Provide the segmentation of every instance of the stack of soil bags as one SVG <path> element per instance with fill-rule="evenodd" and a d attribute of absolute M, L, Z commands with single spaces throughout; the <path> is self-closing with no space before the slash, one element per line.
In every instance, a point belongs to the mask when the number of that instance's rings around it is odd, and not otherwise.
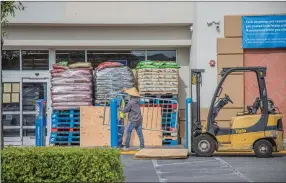
<path fill-rule="evenodd" d="M 142 61 L 137 65 L 136 69 L 137 71 L 138 87 L 139 93 L 144 95 L 147 94 L 178 94 L 179 76 L 179 66 L 175 63 L 177 62 L 164 61 L 158 62 L 160 61 Z"/>
<path fill-rule="evenodd" d="M 95 69 L 94 83 L 95 83 L 94 93 L 95 95 L 95 104 L 103 104 L 107 102 L 107 103 L 114 97 L 118 94 L 120 93 L 121 89 L 126 88 L 130 88 L 134 87 L 134 78 L 132 70 L 128 67 L 123 66 L 121 63 L 115 62 L 105 62 L 101 64 Z"/>
<path fill-rule="evenodd" d="M 52 105 L 53 109 L 58 110 L 77 109 L 81 106 L 92 106 L 92 68 L 91 63 L 83 62 L 72 64 L 68 66 L 66 62 L 61 62 L 53 65 L 53 70 L 51 70 L 51 83 L 52 87 L 51 89 L 52 101 Z"/>

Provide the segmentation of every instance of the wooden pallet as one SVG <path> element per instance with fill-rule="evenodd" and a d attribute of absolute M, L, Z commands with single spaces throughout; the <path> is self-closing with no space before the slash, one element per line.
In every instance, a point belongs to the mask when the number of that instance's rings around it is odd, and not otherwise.
<path fill-rule="evenodd" d="M 188 156 L 188 150 L 186 149 L 142 149 L 135 154 L 134 158 L 137 159 L 186 159 Z"/>
<path fill-rule="evenodd" d="M 138 79 L 138 82 L 179 82 L 178 78 L 174 79 L 170 79 L 162 78 L 158 79 L 160 78 L 152 79 L 153 78 L 149 79 Z"/>
<path fill-rule="evenodd" d="M 145 92 L 139 91 L 139 94 L 142 95 L 178 95 L 178 92 Z"/>
<path fill-rule="evenodd" d="M 178 75 L 178 73 L 166 72 L 142 72 L 137 74 L 138 76 L 147 75 Z"/>
<path fill-rule="evenodd" d="M 139 82 L 138 88 L 142 89 L 145 88 L 178 88 L 178 84 L 176 85 L 169 85 L 166 83 L 167 84 L 163 84 L 159 85 L 161 84 L 155 85 L 141 84 Z"/>
<path fill-rule="evenodd" d="M 163 139 L 166 140 L 177 140 L 179 138 L 176 136 L 163 136 Z"/>
<path fill-rule="evenodd" d="M 180 77 L 177 75 L 140 75 L 142 76 L 138 76 L 138 80 L 143 79 L 177 79 Z"/>

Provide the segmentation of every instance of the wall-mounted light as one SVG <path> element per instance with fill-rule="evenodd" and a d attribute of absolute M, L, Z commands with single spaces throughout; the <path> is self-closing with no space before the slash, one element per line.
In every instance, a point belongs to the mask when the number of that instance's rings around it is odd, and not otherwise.
<path fill-rule="evenodd" d="M 209 26 L 212 26 L 214 24 L 215 25 L 217 30 L 219 31 L 220 25 L 220 21 L 209 21 L 211 22 L 207 22 L 208 27 Z"/>

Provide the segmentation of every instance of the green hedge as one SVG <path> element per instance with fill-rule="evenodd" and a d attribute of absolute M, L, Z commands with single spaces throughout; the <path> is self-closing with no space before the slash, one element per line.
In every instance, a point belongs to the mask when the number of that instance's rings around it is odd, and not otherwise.
<path fill-rule="evenodd" d="M 22 147 L 18 148 L 14 147 L 8 147 L 3 149 L 2 154 L 2 182 L 80 182 L 124 182 L 123 167 L 120 160 L 120 154 L 118 150 L 103 148 L 92 148 L 66 147 L 32 147 L 26 148 Z"/>

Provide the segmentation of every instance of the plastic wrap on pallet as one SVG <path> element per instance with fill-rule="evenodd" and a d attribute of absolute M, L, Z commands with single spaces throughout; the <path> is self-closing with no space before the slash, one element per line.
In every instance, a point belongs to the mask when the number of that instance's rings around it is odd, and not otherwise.
<path fill-rule="evenodd" d="M 77 109 L 81 106 L 88 106 L 92 105 L 92 71 L 90 63 L 75 63 L 77 64 L 70 65 L 69 68 L 65 66 L 57 65 L 53 65 L 54 69 L 50 71 L 51 75 L 51 81 L 52 89 L 51 87 L 52 105 L 53 109 L 58 110 Z"/>
<path fill-rule="evenodd" d="M 77 70 L 66 70 L 62 72 L 55 73 L 51 73 L 52 77 L 58 77 L 69 78 L 74 76 L 78 77 L 82 77 L 86 75 L 86 77 L 90 76 L 91 78 L 91 70 L 79 69 L 75 69 Z"/>
<path fill-rule="evenodd" d="M 86 102 L 92 102 L 92 97 L 88 95 L 84 95 L 80 93 L 76 93 L 78 94 L 74 94 L 58 95 L 53 95 L 52 97 L 52 101 L 53 103 L 60 102 L 81 102 L 79 101 Z"/>
<path fill-rule="evenodd" d="M 92 90 L 91 89 L 91 85 L 87 84 L 83 84 L 81 85 L 77 85 L 61 86 L 53 86 L 51 89 L 52 93 L 54 94 L 64 92 L 67 90 L 80 91 Z"/>
<path fill-rule="evenodd" d="M 131 69 L 127 67 L 116 67 L 112 68 L 108 67 L 101 70 L 96 70 L 95 72 L 94 81 L 95 85 L 94 92 L 95 102 L 98 103 L 102 103 L 106 101 L 104 100 L 109 100 L 114 97 L 119 93 L 122 88 L 130 88 L 134 87 L 134 77 L 133 73 Z"/>
<path fill-rule="evenodd" d="M 60 78 L 53 78 L 51 79 L 51 83 L 54 85 L 62 84 L 66 84 L 71 83 L 71 84 L 78 83 L 90 83 L 91 85 L 91 78 L 89 77 L 82 77 L 78 78 L 74 77 L 70 78 L 64 78 L 58 77 Z"/>

